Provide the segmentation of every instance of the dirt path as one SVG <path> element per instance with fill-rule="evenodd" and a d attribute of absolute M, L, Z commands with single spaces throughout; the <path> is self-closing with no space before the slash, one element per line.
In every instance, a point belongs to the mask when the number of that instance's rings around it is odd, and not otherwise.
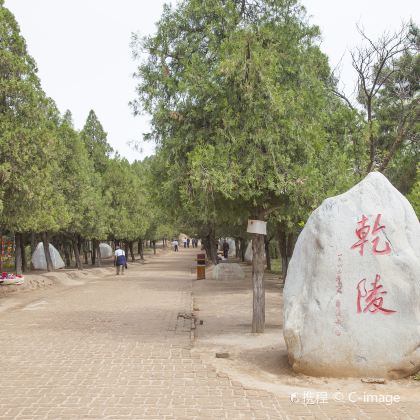
<path fill-rule="evenodd" d="M 290 403 L 290 396 L 245 385 L 216 370 L 200 353 L 192 350 L 190 313 L 192 309 L 192 268 L 196 251 L 182 249 L 178 254 L 170 252 L 159 257 L 151 258 L 144 265 L 132 264 L 124 276 L 116 276 L 111 268 L 105 269 L 100 277 L 88 277 L 85 283 L 76 287 L 39 290 L 30 294 L 13 295 L 14 306 L 0 313 L 0 419 L 195 419 L 250 419 L 345 418 L 374 418 L 372 412 L 347 404 L 312 406 Z M 379 404 L 373 412 L 383 414 L 382 418 L 414 418 L 408 406 L 398 412 Z M 1 303 L 7 305 L 8 298 L 2 298 Z"/>
<path fill-rule="evenodd" d="M 294 373 L 288 362 L 286 345 L 283 338 L 282 323 L 283 314 L 282 285 L 278 275 L 266 274 L 265 278 L 266 290 L 266 329 L 264 334 L 251 334 L 252 308 L 252 294 L 251 265 L 241 264 L 246 275 L 245 280 L 233 279 L 226 281 L 211 280 L 211 269 L 205 281 L 193 281 L 193 293 L 195 314 L 204 324 L 199 323 L 195 335 L 194 351 L 207 363 L 250 389 L 262 389 L 277 396 L 286 396 L 295 400 L 292 406 L 305 406 L 311 408 L 311 413 L 318 416 L 322 413 L 330 417 L 338 407 L 344 410 L 337 418 L 378 418 L 396 418 L 401 419 L 420 418 L 420 382 L 409 379 L 389 381 L 385 384 L 370 384 L 362 383 L 360 378 L 341 379 L 327 378 L 314 378 Z M 226 358 L 215 358 L 216 353 L 226 353 L 230 356 Z M 389 401 L 385 404 L 376 402 L 382 399 Z M 388 404 L 392 396 L 392 403 Z"/>

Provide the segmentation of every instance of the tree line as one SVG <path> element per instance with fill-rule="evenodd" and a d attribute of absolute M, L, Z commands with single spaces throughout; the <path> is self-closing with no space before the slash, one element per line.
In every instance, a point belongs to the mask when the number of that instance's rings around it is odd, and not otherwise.
<path fill-rule="evenodd" d="M 50 242 L 57 246 L 64 255 L 68 266 L 73 258 L 77 268 L 81 269 L 83 262 L 99 265 L 101 260 L 99 244 L 101 240 L 122 242 L 134 260 L 133 244 L 137 245 L 142 258 L 143 243 L 145 239 L 154 241 L 172 234 L 171 227 L 162 222 L 161 213 L 154 211 L 148 203 L 150 193 L 144 180 L 147 175 L 147 162 L 135 162 L 131 164 L 113 151 L 107 140 L 107 135 L 94 111 L 90 111 L 83 129 L 79 131 L 74 128 L 70 110 L 61 115 L 53 100 L 46 95 L 41 86 L 35 61 L 28 53 L 26 44 L 15 18 L 0 0 L 0 234 L 15 236 L 15 248 L 16 271 L 20 275 L 27 267 L 25 247 L 31 246 L 32 253 L 38 241 L 43 241 L 48 270 L 54 269 L 48 247 Z"/>
<path fill-rule="evenodd" d="M 309 23 L 303 5 L 297 0 L 184 0 L 173 6 L 165 6 L 155 34 L 143 38 L 133 34 L 132 49 L 139 62 L 136 74 L 138 79 L 137 96 L 132 105 L 135 112 L 146 112 L 152 116 L 152 128 L 145 137 L 157 143 L 156 153 L 151 160 L 151 182 L 156 184 L 156 206 L 162 205 L 170 220 L 200 235 L 209 259 L 217 264 L 217 238 L 230 236 L 236 238 L 243 254 L 247 219 L 267 220 L 269 234 L 253 236 L 253 268 L 254 302 L 253 333 L 264 330 L 264 250 L 269 258 L 270 242 L 274 240 L 279 244 L 284 278 L 297 235 L 311 212 L 326 198 L 345 191 L 371 171 L 382 171 L 403 194 L 407 194 L 419 213 L 419 34 L 417 26 L 410 21 L 395 33 L 386 33 L 375 41 L 360 29 L 360 46 L 352 51 L 352 63 L 358 81 L 356 100 L 349 99 L 339 88 L 339 78 L 330 67 L 327 57 L 320 49 L 320 29 Z"/>
<path fill-rule="evenodd" d="M 82 131 L 74 129 L 70 111 L 61 115 L 53 101 L 42 91 L 35 62 L 29 55 L 15 19 L 0 1 L 0 230 L 15 235 L 17 270 L 25 269 L 24 246 L 42 238 L 47 257 L 49 240 L 60 244 L 63 250 L 74 255 L 77 267 L 81 268 L 83 258 L 97 265 L 100 239 L 124 241 L 129 249 L 137 242 L 140 253 L 144 239 L 168 238 L 181 231 L 201 238 L 209 260 L 217 264 L 217 244 L 220 237 L 234 237 L 243 258 L 247 240 L 246 221 L 251 218 L 267 221 L 268 234 L 253 236 L 254 313 L 253 332 L 264 330 L 264 251 L 269 266 L 270 246 L 274 241 L 279 245 L 284 279 L 297 236 L 309 215 L 325 198 L 345 191 L 373 170 L 383 172 L 400 191 L 408 197 L 419 215 L 419 80 L 420 68 L 418 27 L 412 22 L 405 24 L 396 33 L 386 33 L 378 39 L 371 39 L 364 30 L 359 29 L 360 45 L 351 52 L 352 63 L 358 82 L 355 100 L 340 90 L 339 75 L 335 74 L 320 47 L 320 29 L 309 23 L 300 0 L 182 0 L 175 6 L 165 6 L 154 34 L 143 38 L 133 35 L 132 50 L 139 63 L 135 76 L 138 80 L 136 97 L 131 104 L 134 114 L 145 112 L 151 115 L 151 129 L 144 139 L 156 142 L 156 154 L 142 161 L 131 164 L 114 152 L 107 141 L 107 135 L 94 111 L 90 112 Z"/>

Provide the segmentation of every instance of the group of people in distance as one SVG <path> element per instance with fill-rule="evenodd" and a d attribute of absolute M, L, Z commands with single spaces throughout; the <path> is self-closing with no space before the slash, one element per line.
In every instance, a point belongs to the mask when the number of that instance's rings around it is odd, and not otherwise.
<path fill-rule="evenodd" d="M 198 246 L 198 239 L 194 238 L 190 238 L 184 237 L 183 242 L 184 249 L 185 248 L 190 248 L 190 244 L 192 248 L 197 248 Z M 176 238 L 172 241 L 172 245 L 175 252 L 178 252 L 179 250 L 179 242 Z"/>

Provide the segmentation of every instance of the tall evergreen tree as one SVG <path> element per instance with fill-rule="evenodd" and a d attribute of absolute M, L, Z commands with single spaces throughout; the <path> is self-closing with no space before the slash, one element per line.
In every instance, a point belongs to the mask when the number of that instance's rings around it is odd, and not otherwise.
<path fill-rule="evenodd" d="M 86 121 L 81 133 L 82 139 L 84 140 L 89 156 L 92 160 L 96 171 L 101 174 L 105 172 L 108 160 L 113 150 L 112 149 L 107 140 L 107 133 L 105 132 L 101 123 L 93 110 L 90 110 Z"/>
<path fill-rule="evenodd" d="M 46 231 L 53 231 L 65 226 L 68 220 L 64 205 L 63 197 L 56 183 L 58 167 L 57 157 L 58 145 L 56 136 L 57 112 L 54 102 L 46 97 L 41 88 L 34 60 L 28 54 L 25 43 L 15 19 L 1 1 L 0 8 L 0 175 L 2 179 L 1 193 L 4 199 L 4 205 L 0 223 L 3 227 L 14 233 L 19 241 L 22 232 L 28 231 L 37 232 L 44 232 L 45 243 L 48 244 Z M 21 272 L 21 258 L 19 247 L 16 247 L 17 272 Z M 47 255 L 48 269 L 53 268 Z"/>
<path fill-rule="evenodd" d="M 164 185 L 173 185 L 172 191 L 179 191 L 180 202 L 192 197 L 200 214 L 207 215 L 210 222 L 230 208 L 237 213 L 244 209 L 250 217 L 262 219 L 280 208 L 292 211 L 298 206 L 304 207 L 323 196 L 325 189 L 332 189 L 331 179 L 338 189 L 345 185 L 349 163 L 343 153 L 349 140 L 344 137 L 336 141 L 329 119 L 331 97 L 328 87 L 330 73 L 326 56 L 321 53 L 316 43 L 319 32 L 317 28 L 306 24 L 304 10 L 298 1 L 260 0 L 254 2 L 213 0 L 203 3 L 197 0 L 184 0 L 175 9 L 165 8 L 156 34 L 141 41 L 142 49 L 149 52 L 148 58 L 139 66 L 139 100 L 133 106 L 142 107 L 153 116 L 151 137 L 157 141 L 158 153 L 163 155 L 168 170 Z M 254 300 L 253 333 L 264 330 L 263 235 L 256 235 L 253 240 L 254 254 L 253 264 Z"/>

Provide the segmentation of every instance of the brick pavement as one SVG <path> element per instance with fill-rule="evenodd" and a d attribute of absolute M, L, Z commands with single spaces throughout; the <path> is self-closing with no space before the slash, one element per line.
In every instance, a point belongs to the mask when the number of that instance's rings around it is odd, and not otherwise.
<path fill-rule="evenodd" d="M 417 406 L 408 404 L 399 406 L 398 410 L 381 405 L 363 407 L 352 404 L 334 404 L 311 406 L 292 404 L 286 395 L 276 395 L 257 389 L 247 389 L 202 361 L 199 354 L 191 353 L 190 320 L 177 315 L 191 312 L 191 264 L 193 252 L 182 250 L 177 254 L 171 253 L 152 259 L 146 265 L 131 265 L 126 275 L 117 277 L 111 272 L 80 287 L 34 292 L 32 301 L 0 315 L 0 419 L 247 419 L 267 419 L 418 418 Z"/>

